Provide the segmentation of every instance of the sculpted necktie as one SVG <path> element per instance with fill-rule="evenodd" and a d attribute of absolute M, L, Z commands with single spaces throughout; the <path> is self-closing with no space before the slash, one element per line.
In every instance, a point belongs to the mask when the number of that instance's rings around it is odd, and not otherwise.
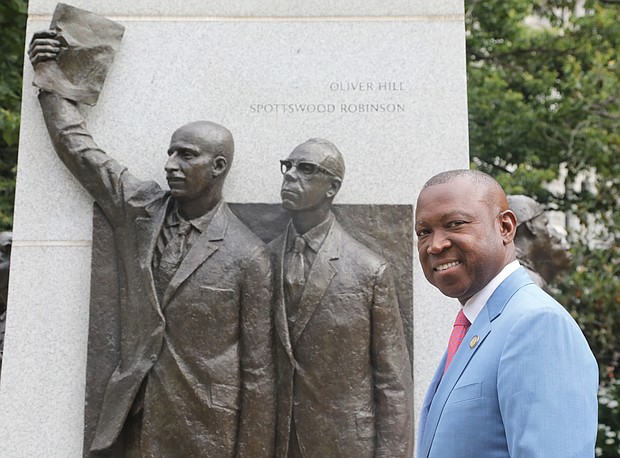
<path fill-rule="evenodd" d="M 456 352 L 464 338 L 465 335 L 471 324 L 467 318 L 464 314 L 462 310 L 460 310 L 456 318 L 452 332 L 450 337 L 448 346 L 446 364 L 444 370 L 444 375 L 447 370 Z"/>
<path fill-rule="evenodd" d="M 305 261 L 304 252 L 306 247 L 306 243 L 302 236 L 297 236 L 294 243 L 293 253 L 288 263 L 286 270 L 285 278 L 289 294 L 287 305 L 287 313 L 290 320 L 294 322 L 296 319 L 297 309 L 305 281 Z"/>
<path fill-rule="evenodd" d="M 158 272 L 158 292 L 161 298 L 169 283 L 176 271 L 185 253 L 187 236 L 191 228 L 191 224 L 186 221 L 181 221 L 176 234 L 167 244 L 161 256 Z"/>

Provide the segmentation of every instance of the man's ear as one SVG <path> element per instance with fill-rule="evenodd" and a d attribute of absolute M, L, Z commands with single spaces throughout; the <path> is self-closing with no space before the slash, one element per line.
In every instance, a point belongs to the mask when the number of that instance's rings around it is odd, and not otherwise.
<path fill-rule="evenodd" d="M 517 219 L 515 213 L 511 210 L 508 209 L 500 213 L 499 218 L 500 230 L 503 240 L 504 246 L 512 243 L 515 237 L 517 226 Z"/>
<path fill-rule="evenodd" d="M 213 171 L 212 175 L 214 178 L 219 176 L 225 173 L 228 167 L 228 162 L 227 160 L 224 156 L 220 155 L 213 160 Z"/>
<path fill-rule="evenodd" d="M 330 186 L 326 194 L 328 198 L 332 198 L 336 195 L 340 188 L 342 183 L 340 179 L 334 179 L 330 182 Z"/>

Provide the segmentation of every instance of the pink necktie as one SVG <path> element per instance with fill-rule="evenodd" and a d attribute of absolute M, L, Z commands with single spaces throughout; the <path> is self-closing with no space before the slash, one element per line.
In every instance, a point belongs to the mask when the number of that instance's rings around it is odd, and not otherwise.
<path fill-rule="evenodd" d="M 444 370 L 444 375 L 447 370 L 456 352 L 464 338 L 471 324 L 467 318 L 464 314 L 462 310 L 460 310 L 456 318 L 452 332 L 450 337 L 448 346 L 446 364 Z"/>

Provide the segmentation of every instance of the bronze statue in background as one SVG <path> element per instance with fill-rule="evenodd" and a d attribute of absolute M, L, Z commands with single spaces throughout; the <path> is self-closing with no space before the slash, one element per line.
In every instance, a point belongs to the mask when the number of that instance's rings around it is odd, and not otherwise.
<path fill-rule="evenodd" d="M 517 218 L 517 230 L 515 238 L 515 245 L 517 258 L 533 279 L 540 287 L 547 288 L 549 282 L 553 280 L 558 273 L 569 268 L 571 261 L 568 243 L 562 229 L 551 225 L 541 204 L 526 195 L 508 195 L 509 208 L 514 212 Z"/>
<path fill-rule="evenodd" d="M 276 458 L 309 457 L 333 458 L 412 457 L 412 386 L 410 362 L 393 281 L 386 261 L 350 236 L 336 220 L 331 211 L 332 202 L 340 188 L 345 172 L 344 160 L 335 145 L 326 140 L 312 139 L 296 147 L 287 159 L 281 161 L 283 180 L 281 191 L 282 204 L 292 217 L 285 232 L 269 244 L 274 264 L 277 386 L 278 409 Z"/>
<path fill-rule="evenodd" d="M 12 232 L 8 231 L 0 232 L 0 369 L 2 365 L 4 340 L 6 319 L 8 292 L 9 279 L 10 261 L 12 242 Z"/>
<path fill-rule="evenodd" d="M 233 215 L 222 198 L 222 187 L 233 160 L 233 138 L 226 128 L 205 120 L 183 126 L 172 134 L 165 170 L 170 190 L 163 190 L 156 182 L 139 180 L 95 144 L 75 101 L 43 89 L 38 95 L 51 140 L 60 159 L 97 202 L 114 229 L 120 281 L 120 361 L 108 383 L 93 443 L 84 445 L 99 456 L 187 457 L 191 456 L 265 458 L 273 456 L 275 412 L 273 340 L 271 312 L 272 290 L 271 266 L 267 247 Z M 60 40 L 61 30 L 36 33 L 28 52 L 36 72 L 47 63 L 60 60 L 68 39 Z"/>

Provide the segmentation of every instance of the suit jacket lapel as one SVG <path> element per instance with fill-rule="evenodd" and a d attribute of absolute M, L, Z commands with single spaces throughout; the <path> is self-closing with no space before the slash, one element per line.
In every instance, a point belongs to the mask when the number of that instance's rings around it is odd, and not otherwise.
<path fill-rule="evenodd" d="M 151 269 L 156 243 L 163 225 L 170 201 L 169 195 L 161 205 L 152 204 L 144 208 L 148 216 L 135 218 L 137 231 L 136 235 L 138 243 L 139 252 L 141 267 Z"/>
<path fill-rule="evenodd" d="M 481 346 L 491 330 L 491 323 L 484 307 L 466 334 L 450 365 L 449 370 L 442 376 L 446 358 L 442 358 L 442 363 L 437 370 L 436 377 L 440 377 L 436 391 L 432 399 L 429 400 L 430 404 L 425 424 L 420 450 L 420 456 L 427 456 L 440 418 L 447 400 L 468 364 L 471 359 Z M 478 342 L 472 349 L 470 343 L 474 336 L 478 336 Z"/>
<path fill-rule="evenodd" d="M 469 362 L 478 350 L 483 345 L 486 338 L 492 330 L 492 322 L 501 314 L 512 295 L 525 284 L 532 283 L 531 279 L 522 267 L 503 281 L 493 293 L 468 331 L 451 364 L 449 369 L 441 379 L 430 405 L 419 449 L 419 456 L 424 457 L 428 456 L 434 435 L 441 415 L 448 398 Z M 470 343 L 474 336 L 478 336 L 478 343 L 471 348 Z M 436 371 L 443 371 L 443 365 Z M 442 361 L 445 365 L 445 356 Z"/>
<path fill-rule="evenodd" d="M 283 267 L 286 248 L 286 235 L 288 232 L 288 226 L 286 230 L 278 239 L 274 241 L 273 248 L 275 254 L 273 267 L 276 275 L 276 285 L 274 301 L 275 301 L 275 309 L 274 313 L 276 332 L 281 343 L 290 360 L 292 365 L 296 365 L 292 349 L 289 328 L 286 313 L 286 308 L 284 290 L 284 272 Z M 292 223 L 289 220 L 289 225 Z"/>
<path fill-rule="evenodd" d="M 212 242 L 218 242 L 223 240 L 226 232 L 228 221 L 228 208 L 226 204 L 222 202 L 213 217 L 207 228 L 196 240 L 181 262 L 178 268 L 165 291 L 163 299 L 163 308 L 167 305 L 180 285 L 208 258 L 218 249 L 218 244 Z"/>
<path fill-rule="evenodd" d="M 489 299 L 486 306 L 490 321 L 492 321 L 503 312 L 504 309 L 509 300 L 519 289 L 528 284 L 534 283 L 530 276 L 524 268 L 520 266 L 520 268 L 507 277 L 494 292 Z"/>
<path fill-rule="evenodd" d="M 161 205 L 152 204 L 146 207 L 145 210 L 149 216 L 145 217 L 139 217 L 135 219 L 136 229 L 136 237 L 138 244 L 139 258 L 144 284 L 148 285 L 147 292 L 151 303 L 158 313 L 161 313 L 156 291 L 152 267 L 153 258 L 158 237 L 162 228 L 170 201 L 170 196 L 168 196 Z"/>
<path fill-rule="evenodd" d="M 300 300 L 298 318 L 293 328 L 292 335 L 292 345 L 294 346 L 299 338 L 316 309 L 327 288 L 336 274 L 336 269 L 333 263 L 339 259 L 340 253 L 341 239 L 340 226 L 335 219 L 329 231 L 318 252 L 310 270 L 306 284 Z"/>

